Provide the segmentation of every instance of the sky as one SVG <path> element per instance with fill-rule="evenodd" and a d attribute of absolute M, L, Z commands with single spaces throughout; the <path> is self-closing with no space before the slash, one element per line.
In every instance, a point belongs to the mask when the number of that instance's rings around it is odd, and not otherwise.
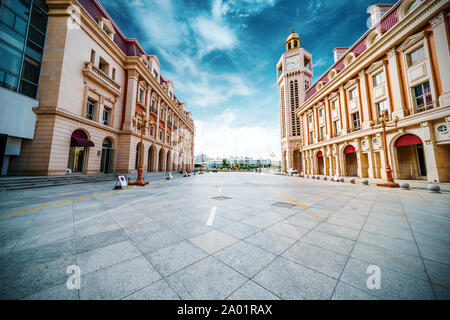
<path fill-rule="evenodd" d="M 369 15 L 366 9 L 377 0 L 99 0 L 127 38 L 136 38 L 149 55 L 157 55 L 161 63 L 161 75 L 174 83 L 176 95 L 180 101 L 186 102 L 188 110 L 192 111 L 195 127 L 195 154 L 204 153 L 211 157 L 247 156 L 268 159 L 273 151 L 279 161 L 281 157 L 278 91 L 276 80 L 276 65 L 280 57 L 285 51 L 284 43 L 292 28 L 299 34 L 302 47 L 312 54 L 314 82 L 333 64 L 332 50 L 336 47 L 349 47 L 367 31 Z M 395 3 L 395 0 L 383 0 L 382 3 Z"/>

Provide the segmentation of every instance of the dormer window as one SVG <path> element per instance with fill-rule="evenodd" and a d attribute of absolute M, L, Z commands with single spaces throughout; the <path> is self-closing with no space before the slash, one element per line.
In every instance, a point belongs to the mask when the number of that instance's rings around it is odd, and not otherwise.
<path fill-rule="evenodd" d="M 101 17 L 98 18 L 98 23 L 100 27 L 107 36 L 112 40 L 114 39 L 115 31 L 115 30 L 112 24 L 108 19 Z"/>
<path fill-rule="evenodd" d="M 153 75 L 155 79 L 158 79 L 158 74 L 154 69 L 153 71 Z"/>

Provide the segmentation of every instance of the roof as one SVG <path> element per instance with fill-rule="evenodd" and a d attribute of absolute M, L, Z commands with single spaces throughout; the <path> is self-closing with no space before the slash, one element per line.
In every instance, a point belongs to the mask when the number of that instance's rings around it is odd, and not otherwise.
<path fill-rule="evenodd" d="M 344 63 L 345 56 L 350 53 L 354 53 L 358 55 L 362 53 L 367 49 L 366 44 L 366 39 L 370 32 L 375 29 L 380 29 L 386 31 L 393 27 L 398 21 L 397 12 L 398 6 L 401 1 L 399 1 L 386 14 L 382 17 L 378 23 L 373 26 L 359 39 L 350 47 L 348 51 L 347 51 L 314 83 L 306 93 L 305 102 L 310 98 L 317 92 L 316 88 L 316 84 L 321 81 L 325 84 L 329 82 L 328 75 L 329 71 L 336 68 L 336 69 L 343 70 L 345 66 Z"/>

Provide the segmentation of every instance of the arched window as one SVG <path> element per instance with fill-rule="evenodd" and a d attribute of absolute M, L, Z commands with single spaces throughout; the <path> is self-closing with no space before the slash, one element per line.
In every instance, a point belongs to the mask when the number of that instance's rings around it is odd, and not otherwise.
<path fill-rule="evenodd" d="M 291 48 L 291 43 L 289 41 L 288 46 L 288 50 L 292 49 Z"/>
<path fill-rule="evenodd" d="M 294 41 L 294 48 L 297 48 L 298 44 L 297 41 Z"/>
<path fill-rule="evenodd" d="M 367 48 L 369 47 L 377 41 L 381 36 L 381 30 L 375 29 L 371 31 L 366 38 L 365 43 Z"/>

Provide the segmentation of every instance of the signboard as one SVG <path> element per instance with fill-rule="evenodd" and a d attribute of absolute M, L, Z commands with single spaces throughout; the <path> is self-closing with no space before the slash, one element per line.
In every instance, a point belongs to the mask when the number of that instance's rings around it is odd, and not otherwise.
<path fill-rule="evenodd" d="M 115 189 L 120 189 L 129 187 L 128 186 L 128 184 L 125 176 L 118 176 L 115 187 Z"/>

